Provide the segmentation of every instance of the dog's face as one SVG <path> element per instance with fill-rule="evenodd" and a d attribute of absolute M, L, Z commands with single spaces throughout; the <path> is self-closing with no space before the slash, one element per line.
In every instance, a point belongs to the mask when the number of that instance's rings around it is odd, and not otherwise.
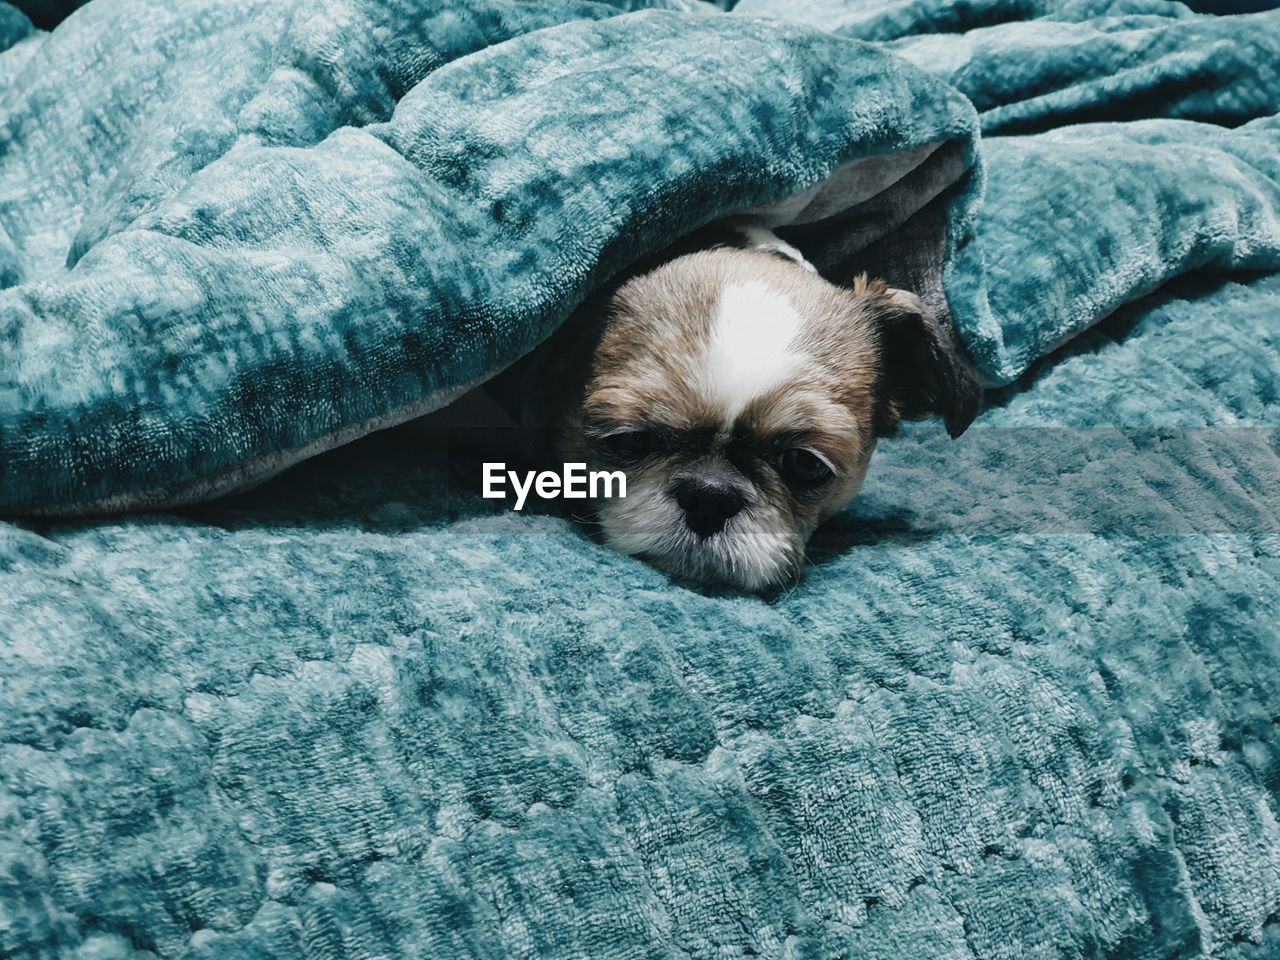
<path fill-rule="evenodd" d="M 682 577 L 758 591 L 798 577 L 808 539 L 818 524 L 850 502 L 862 483 L 877 437 L 893 432 L 900 418 L 943 412 L 954 435 L 976 414 L 978 390 L 915 296 L 864 281 L 847 290 L 828 283 L 802 263 L 759 250 L 717 249 L 688 254 L 623 284 L 608 300 L 581 405 L 570 411 L 560 430 L 562 454 L 596 469 L 622 469 L 627 475 L 627 496 L 596 505 L 605 543 Z"/>

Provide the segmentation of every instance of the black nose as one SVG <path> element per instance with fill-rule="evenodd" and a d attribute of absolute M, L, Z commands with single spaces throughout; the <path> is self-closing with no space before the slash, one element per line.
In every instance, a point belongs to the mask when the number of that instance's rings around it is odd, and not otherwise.
<path fill-rule="evenodd" d="M 673 489 L 674 498 L 683 511 L 687 526 L 701 538 L 707 538 L 721 531 L 728 520 L 741 511 L 745 501 L 741 492 L 735 487 L 722 481 L 691 479 L 679 482 Z"/>

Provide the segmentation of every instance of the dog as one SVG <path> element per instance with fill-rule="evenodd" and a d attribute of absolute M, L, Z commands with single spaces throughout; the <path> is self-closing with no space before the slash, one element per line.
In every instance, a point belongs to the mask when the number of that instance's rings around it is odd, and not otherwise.
<path fill-rule="evenodd" d="M 915 294 L 860 277 L 846 288 L 825 280 L 797 249 L 760 225 L 736 223 L 718 241 L 637 271 L 588 303 L 522 367 L 521 401 L 550 432 L 556 459 L 626 473 L 627 496 L 589 504 L 605 545 L 642 559 L 679 578 L 760 593 L 796 581 L 803 571 L 806 545 L 818 525 L 846 506 L 861 488 L 877 439 L 895 434 L 901 420 L 939 415 L 953 438 L 960 435 L 978 414 L 982 392 L 948 325 L 938 323 Z"/>

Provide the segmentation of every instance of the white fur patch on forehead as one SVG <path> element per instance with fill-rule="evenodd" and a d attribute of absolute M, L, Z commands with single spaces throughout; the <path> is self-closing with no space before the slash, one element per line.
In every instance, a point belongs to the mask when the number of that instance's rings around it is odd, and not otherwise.
<path fill-rule="evenodd" d="M 732 423 L 752 400 L 770 391 L 793 376 L 805 361 L 805 356 L 796 346 L 804 319 L 785 294 L 763 282 L 753 280 L 727 284 L 720 294 L 704 354 L 695 360 L 698 364 L 695 385 L 704 400 L 722 412 L 726 423 Z"/>

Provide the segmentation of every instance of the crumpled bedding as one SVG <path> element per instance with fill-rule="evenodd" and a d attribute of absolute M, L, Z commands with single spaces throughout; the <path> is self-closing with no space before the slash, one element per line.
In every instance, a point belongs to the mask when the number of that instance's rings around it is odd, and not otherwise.
<path fill-rule="evenodd" d="M 730 212 L 788 203 L 772 220 L 795 224 L 850 213 L 908 172 L 917 172 L 962 219 L 976 199 L 973 109 L 959 93 L 882 51 L 802 27 L 716 14 L 618 8 L 582 0 L 384 3 L 191 0 L 178 5 L 106 1 L 84 7 L 40 42 L 5 95 L 6 148 L 0 161 L 0 334 L 6 347 L 0 373 L 0 507 L 15 512 L 84 512 L 199 500 L 261 479 L 304 457 L 436 408 L 527 352 L 607 277 L 698 225 Z M 928 256 L 955 243 L 939 220 Z M 916 210 L 903 198 L 900 220 Z"/>
<path fill-rule="evenodd" d="M 1280 735 L 1280 441 L 1280 281 L 1183 283 L 1117 315 L 1001 395 L 960 442 L 934 424 L 916 425 L 880 450 L 863 496 L 816 541 L 806 581 L 773 601 L 676 587 L 642 562 L 605 552 L 563 517 L 518 515 L 475 495 L 476 465 L 457 461 L 410 424 L 315 459 L 253 493 L 182 512 L 112 520 L 31 522 L 0 527 L 0 707 L 0 952 L 13 957 L 588 957 L 745 955 L 902 958 L 1273 957 L 1280 949 Z"/>
<path fill-rule="evenodd" d="M 971 9 L 978 30 L 902 38 L 911 27 L 944 28 L 936 6 L 739 4 L 730 14 L 692 3 L 634 12 L 590 0 L 376 3 L 367 0 L 135 3 L 101 0 L 82 8 L 49 35 L 11 29 L 0 75 L 12 75 L 0 101 L 0 465 L 0 508 L 12 513 L 93 512 L 194 502 L 255 483 L 306 457 L 438 407 L 530 350 L 600 283 L 694 227 L 729 214 L 756 210 L 836 278 L 866 270 L 912 290 L 953 323 L 986 381 L 1006 385 L 1045 353 L 1129 301 L 1188 271 L 1280 269 L 1280 32 L 1276 13 L 1214 18 L 1151 0 L 1046 8 L 1041 19 L 988 24 L 1003 7 Z M 848 37 L 897 38 L 889 51 Z"/>
<path fill-rule="evenodd" d="M 784 226 L 833 271 L 879 265 L 937 276 L 942 303 L 994 390 L 974 428 L 955 442 L 935 423 L 913 424 L 878 450 L 864 494 L 814 541 L 806 580 L 775 598 L 695 590 L 598 546 L 568 518 L 513 513 L 476 495 L 478 467 L 425 425 L 409 423 L 319 455 L 248 494 L 157 513 L 87 519 L 29 517 L 0 525 L 0 955 L 7 957 L 481 957 L 1262 958 L 1280 955 L 1280 589 L 1280 275 L 1276 269 L 1274 19 L 1197 17 L 1178 4 L 782 4 L 771 13 L 886 44 L 850 47 L 755 15 L 745 0 L 733 11 L 593 12 L 514 39 L 546 52 L 615 31 L 619 76 L 647 76 L 625 38 L 634 23 L 693 58 L 773 50 L 826 95 L 806 104 L 856 117 L 810 166 L 728 178 L 725 195 L 656 193 L 622 233 L 610 219 L 571 269 L 583 289 L 665 239 L 664 230 L 756 204 L 787 220 L 819 197 L 837 220 Z M 96 0 L 50 34 L 27 30 L 0 58 L 5 121 L 46 81 L 57 43 L 151 64 L 148 83 L 112 89 L 123 104 L 241 95 L 278 50 L 315 52 L 289 81 L 346 120 L 311 146 L 287 146 L 292 219 L 203 203 L 275 184 L 203 172 L 234 157 L 240 128 L 190 123 L 167 140 L 64 122 L 123 158 L 85 178 L 39 166 L 50 199 L 26 208 L 28 181 L 0 175 L 7 270 L 2 368 L 50 391 L 40 417 L 6 384 L 1 488 L 10 512 L 162 495 L 222 471 L 195 401 L 268 419 L 291 404 L 289 394 L 230 392 L 214 361 L 312 389 L 281 357 L 344 355 L 411 379 L 427 367 L 378 367 L 389 324 L 325 327 L 352 295 L 387 304 L 455 262 L 450 250 L 379 255 L 392 242 L 308 204 L 311 173 L 335 168 L 330 200 L 369 172 L 340 162 L 352 142 L 402 169 L 359 125 L 396 124 L 408 100 L 343 100 L 363 59 L 336 56 L 338 41 L 448 52 L 461 68 L 476 28 L 517 33 L 556 5 L 442 8 L 414 36 L 340 29 L 329 3 L 300 7 L 274 43 L 189 49 L 180 79 L 152 41 L 177 20 L 149 7 L 126 43 L 90 44 L 125 8 Z M 552 327 L 578 293 L 547 291 L 537 320 L 521 300 L 474 315 L 464 284 L 432 316 L 475 337 L 477 378 Z M 949 150 L 868 195 L 830 177 L 868 135 L 937 137 L 942 116 Z M 283 274 L 272 295 L 313 309 L 260 340 L 254 313 L 208 313 L 213 290 L 256 299 L 273 266 Z M 900 100 L 849 102 L 825 87 L 824 45 L 858 52 L 837 78 L 875 69 Z M 296 427 L 281 414 L 265 450 L 298 450 L 309 424 L 370 424 L 329 397 Z M 63 145 L 29 119 L 5 128 L 0 167 Z M 190 286 L 134 251 L 171 242 L 188 268 L 204 257 L 225 267 Z M 466 384 L 442 378 L 362 381 L 366 397 L 390 400 Z M 143 380 L 188 413 L 158 427 L 125 401 Z M 284 280 L 310 257 L 351 281 L 299 294 Z M 220 4 L 200 22 L 241 42 L 259 24 Z M 1203 51 L 1216 35 L 1250 62 L 1234 79 Z M 457 81 L 455 106 L 482 111 L 492 90 Z M 262 128 L 306 141 L 285 112 L 265 110 Z M 557 154 L 626 170 L 633 142 L 617 154 Z M 138 107 L 139 129 L 167 131 L 173 113 Z M 497 139 L 522 137 L 517 119 L 496 111 Z M 176 474 L 129 460 L 139 449 L 158 453 Z M 53 97 L 40 115 L 82 117 Z M 411 4 L 340 8 L 403 14 Z M 533 214 L 514 237 L 550 229 Z M 258 228 L 288 239 L 260 249 Z M 373 189 L 369 218 L 388 213 Z"/>

